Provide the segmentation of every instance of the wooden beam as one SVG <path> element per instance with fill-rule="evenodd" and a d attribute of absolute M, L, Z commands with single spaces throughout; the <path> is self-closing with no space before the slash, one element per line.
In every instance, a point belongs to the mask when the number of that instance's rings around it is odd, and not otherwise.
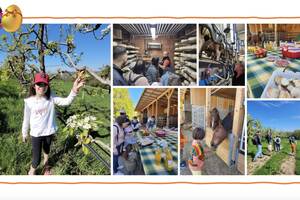
<path fill-rule="evenodd" d="M 170 100 L 168 97 L 167 111 L 167 120 L 166 125 L 169 129 L 169 122 L 170 108 Z"/>
<path fill-rule="evenodd" d="M 243 88 L 237 88 L 236 95 L 234 113 L 233 124 L 232 131 L 235 136 L 234 146 L 233 147 L 232 160 L 234 160 L 236 156 L 235 154 L 237 152 L 235 151 L 239 146 L 238 138 L 241 136 L 243 127 L 245 111 L 244 105 L 244 101 L 245 97 L 244 90 Z"/>
<path fill-rule="evenodd" d="M 152 115 L 155 116 L 155 104 L 153 102 L 152 107 Z"/>
<path fill-rule="evenodd" d="M 149 117 L 149 107 L 145 108 L 147 109 L 147 117 Z"/>
<path fill-rule="evenodd" d="M 274 24 L 274 31 L 275 37 L 274 35 L 275 38 L 274 39 L 276 43 L 277 46 L 279 46 L 278 34 L 277 29 L 277 24 Z"/>
<path fill-rule="evenodd" d="M 171 101 L 170 100 L 172 95 L 174 91 L 174 88 L 171 88 L 167 94 L 166 92 L 167 100 L 167 124 L 166 125 L 169 129 L 169 125 L 170 121 L 169 123 L 170 109 L 170 105 Z"/>
<path fill-rule="evenodd" d="M 206 127 L 210 127 L 210 122 L 209 117 L 210 117 L 209 113 L 211 105 L 211 90 L 210 88 L 206 88 L 206 107 L 205 111 L 206 119 Z"/>
<path fill-rule="evenodd" d="M 156 102 L 156 106 L 155 115 L 156 121 L 158 118 L 158 99 Z"/>
<path fill-rule="evenodd" d="M 260 31 L 263 32 L 262 24 L 260 24 Z"/>
<path fill-rule="evenodd" d="M 154 102 L 162 97 L 167 93 L 169 92 L 167 91 L 169 91 L 173 88 L 168 88 L 170 89 L 167 89 L 163 92 L 155 99 L 149 103 L 149 104 L 143 108 L 144 109 L 148 107 L 149 107 L 149 105 L 150 105 Z"/>
<path fill-rule="evenodd" d="M 205 141 L 208 147 L 212 147 L 211 146 L 210 142 L 213 136 L 213 131 L 210 126 L 210 122 L 209 117 L 210 119 L 211 102 L 211 95 L 212 89 L 210 88 L 206 88 L 206 100 L 205 115 L 205 119 L 206 125 L 205 130 L 206 132 Z"/>

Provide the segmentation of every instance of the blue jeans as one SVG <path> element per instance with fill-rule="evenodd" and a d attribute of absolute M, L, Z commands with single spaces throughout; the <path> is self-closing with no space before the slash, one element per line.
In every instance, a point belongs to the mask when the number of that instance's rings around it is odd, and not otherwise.
<path fill-rule="evenodd" d="M 254 159 L 255 160 L 259 157 L 260 157 L 264 156 L 262 154 L 262 145 L 257 145 L 257 151 L 255 156 Z"/>
<path fill-rule="evenodd" d="M 118 163 L 118 159 L 122 152 L 123 148 L 123 142 L 122 144 L 116 147 L 118 152 L 118 155 L 113 155 L 113 172 L 116 173 L 117 173 L 119 165 Z"/>

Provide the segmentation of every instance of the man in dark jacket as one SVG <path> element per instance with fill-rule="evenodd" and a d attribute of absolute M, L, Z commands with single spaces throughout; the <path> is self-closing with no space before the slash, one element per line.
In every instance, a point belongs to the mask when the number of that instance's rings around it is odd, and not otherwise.
<path fill-rule="evenodd" d="M 121 46 L 117 46 L 113 48 L 113 85 L 116 86 L 121 86 L 128 85 L 128 84 L 124 78 L 122 69 L 125 65 L 127 61 L 127 55 L 126 48 Z"/>
<path fill-rule="evenodd" d="M 257 159 L 257 158 L 261 158 L 263 157 L 262 150 L 262 145 L 260 131 L 257 131 L 253 138 L 257 147 L 257 151 L 253 160 L 254 163 Z"/>

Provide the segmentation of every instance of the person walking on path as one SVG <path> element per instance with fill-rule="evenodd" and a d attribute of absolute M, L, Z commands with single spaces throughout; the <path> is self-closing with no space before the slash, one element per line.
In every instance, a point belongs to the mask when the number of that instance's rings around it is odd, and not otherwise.
<path fill-rule="evenodd" d="M 257 150 L 254 159 L 253 157 L 253 162 L 254 162 L 258 159 L 256 158 L 261 158 L 263 157 L 262 150 L 262 145 L 260 131 L 257 131 L 255 135 L 254 136 L 253 140 L 255 145 L 257 146 Z"/>

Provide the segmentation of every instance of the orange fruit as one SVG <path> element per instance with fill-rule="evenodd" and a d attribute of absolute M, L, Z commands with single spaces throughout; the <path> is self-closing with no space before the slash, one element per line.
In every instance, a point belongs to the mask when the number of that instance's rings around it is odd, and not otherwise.
<path fill-rule="evenodd" d="M 19 7 L 15 5 L 10 5 L 5 11 L 2 17 L 2 26 L 5 31 L 9 32 L 13 32 L 17 31 L 20 27 L 22 23 L 22 15 L 21 11 Z"/>

